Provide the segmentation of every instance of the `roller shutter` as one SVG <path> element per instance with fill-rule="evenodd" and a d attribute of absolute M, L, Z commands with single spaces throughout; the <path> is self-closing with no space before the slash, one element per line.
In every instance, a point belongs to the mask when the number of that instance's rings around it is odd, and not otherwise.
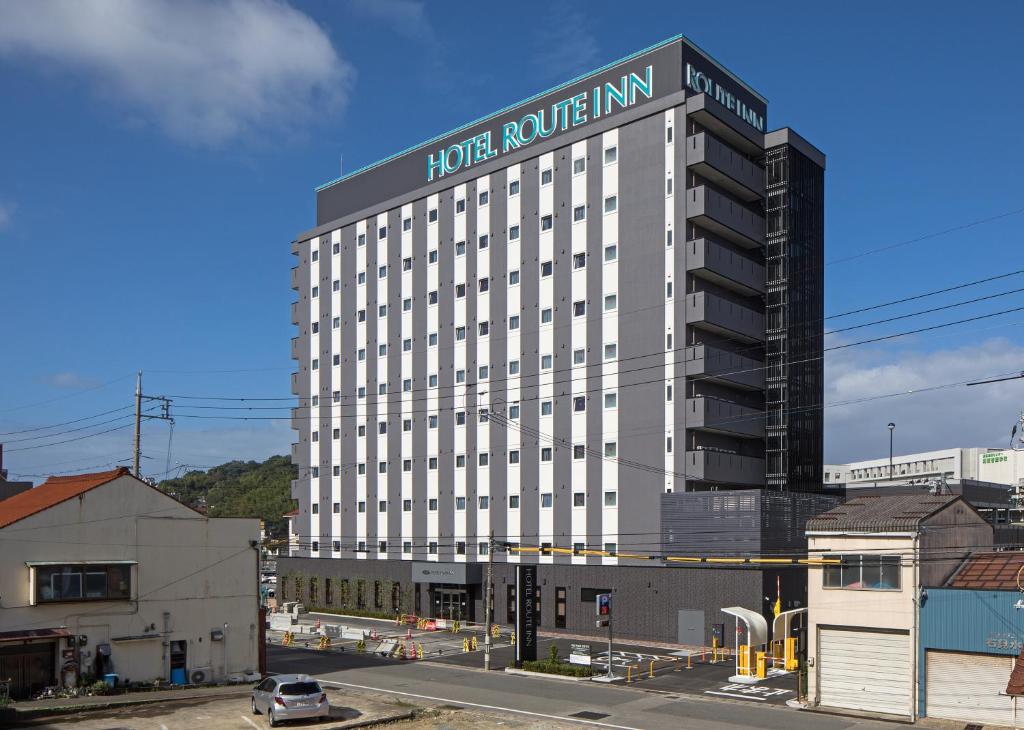
<path fill-rule="evenodd" d="M 911 675 L 909 634 L 821 629 L 819 635 L 818 665 L 819 703 L 824 706 L 906 716 L 911 715 Z"/>
<path fill-rule="evenodd" d="M 1014 662 L 1014 657 L 930 650 L 926 652 L 926 716 L 937 718 L 966 721 L 978 724 L 1010 725 L 1012 721 L 1012 699 L 1004 694 Z"/>

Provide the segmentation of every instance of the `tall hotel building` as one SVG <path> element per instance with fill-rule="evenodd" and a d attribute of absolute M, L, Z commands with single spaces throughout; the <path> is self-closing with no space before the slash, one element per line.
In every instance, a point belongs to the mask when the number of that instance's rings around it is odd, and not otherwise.
<path fill-rule="evenodd" d="M 483 619 L 483 570 L 492 531 L 496 542 L 540 551 L 498 550 L 494 556 L 495 621 L 511 621 L 515 610 L 513 568 L 517 562 L 538 562 L 542 630 L 593 631 L 594 593 L 614 589 L 619 632 L 639 638 L 690 639 L 724 619 L 722 605 L 765 609 L 763 595 L 775 595 L 776 571 L 689 565 L 648 556 L 686 550 L 688 555 L 773 545 L 769 522 L 821 489 L 823 154 L 788 128 L 767 132 L 765 99 L 681 35 L 317 188 L 317 225 L 293 242 L 295 395 L 293 461 L 298 464 L 290 557 L 280 560 L 282 595 L 318 607 Z M 791 600 L 803 595 L 802 574 L 779 570 Z"/>

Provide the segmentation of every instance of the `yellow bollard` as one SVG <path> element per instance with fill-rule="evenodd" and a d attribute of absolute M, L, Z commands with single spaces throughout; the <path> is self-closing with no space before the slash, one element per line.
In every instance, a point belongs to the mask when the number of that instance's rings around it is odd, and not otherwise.
<path fill-rule="evenodd" d="M 693 669 L 692 662 L 692 654 L 688 654 L 687 657 L 687 664 L 686 668 L 687 670 L 691 670 Z"/>
<path fill-rule="evenodd" d="M 463 652 L 468 652 L 470 651 L 469 646 L 469 640 L 464 638 L 463 643 Z"/>
<path fill-rule="evenodd" d="M 653 679 L 654 675 L 654 669 L 655 661 L 651 660 L 649 668 L 649 672 L 648 677 Z"/>
<path fill-rule="evenodd" d="M 419 659 L 423 659 L 425 654 L 424 651 L 423 645 L 424 644 L 420 643 L 417 648 L 417 658 Z"/>
<path fill-rule="evenodd" d="M 514 630 L 510 634 L 510 645 L 514 646 L 516 642 L 516 635 Z"/>
<path fill-rule="evenodd" d="M 766 677 L 767 662 L 766 653 L 764 652 L 756 652 L 756 677 L 763 679 Z"/>
<path fill-rule="evenodd" d="M 471 639 L 470 646 L 473 651 L 477 650 L 477 639 L 475 635 L 471 637 Z"/>

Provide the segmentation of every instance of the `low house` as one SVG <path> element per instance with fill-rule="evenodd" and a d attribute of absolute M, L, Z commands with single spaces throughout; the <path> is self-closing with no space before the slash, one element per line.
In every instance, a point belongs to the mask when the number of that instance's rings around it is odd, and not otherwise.
<path fill-rule="evenodd" d="M 972 555 L 942 587 L 926 587 L 922 593 L 918 670 L 919 676 L 919 713 L 924 716 L 981 724 L 1010 725 L 1013 721 L 1013 700 L 1006 692 L 1016 658 L 1024 647 L 1024 551 L 979 552 Z"/>
<path fill-rule="evenodd" d="M 922 587 L 942 585 L 973 549 L 992 547 L 993 527 L 959 495 L 936 496 L 924 492 L 894 496 L 867 495 L 854 497 L 837 507 L 807 521 L 808 551 L 811 557 L 838 561 L 808 572 L 808 699 L 814 705 L 872 712 L 915 719 L 917 715 L 917 678 L 919 609 Z"/>
<path fill-rule="evenodd" d="M 51 478 L 42 485 L 0 501 L 0 677 L 11 680 L 11 695 L 21 699 L 46 687 L 113 674 L 122 682 L 172 681 L 197 684 L 258 671 L 260 635 L 258 589 L 259 530 L 257 519 L 207 518 L 121 469 L 106 472 Z"/>

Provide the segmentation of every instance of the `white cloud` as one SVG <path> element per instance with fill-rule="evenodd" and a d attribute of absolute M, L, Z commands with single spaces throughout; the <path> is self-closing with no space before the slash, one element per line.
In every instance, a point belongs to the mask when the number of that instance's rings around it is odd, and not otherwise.
<path fill-rule="evenodd" d="M 914 393 L 910 392 L 940 384 L 979 380 L 999 374 L 1024 371 L 1024 348 L 1003 338 L 995 338 L 976 344 L 932 352 L 903 351 L 886 354 L 880 363 L 879 352 L 838 351 L 827 358 L 825 403 L 833 403 L 892 393 L 908 393 L 901 396 L 848 405 L 829 406 L 825 411 L 825 459 L 828 464 L 888 456 L 887 423 L 895 422 L 895 450 L 897 454 L 957 447 L 989 446 L 1002 448 L 1008 444 L 1010 430 L 1024 407 L 1024 380 L 1015 380 L 989 385 L 952 388 Z"/>
<path fill-rule="evenodd" d="M 173 138 L 196 145 L 216 145 L 245 134 L 296 125 L 343 104 L 355 74 L 351 66 L 341 59 L 324 30 L 308 16 L 286 4 L 272 0 L 231 0 L 207 3 L 196 0 L 148 0 L 144 2 L 107 2 L 103 0 L 37 0 L 0 3 L 0 54 L 40 59 L 93 80 L 101 93 L 156 124 Z"/>
<path fill-rule="evenodd" d="M 40 380 L 41 382 L 52 387 L 67 389 L 76 389 L 93 388 L 100 384 L 101 381 L 81 375 L 77 373 L 68 371 L 41 376 Z"/>

